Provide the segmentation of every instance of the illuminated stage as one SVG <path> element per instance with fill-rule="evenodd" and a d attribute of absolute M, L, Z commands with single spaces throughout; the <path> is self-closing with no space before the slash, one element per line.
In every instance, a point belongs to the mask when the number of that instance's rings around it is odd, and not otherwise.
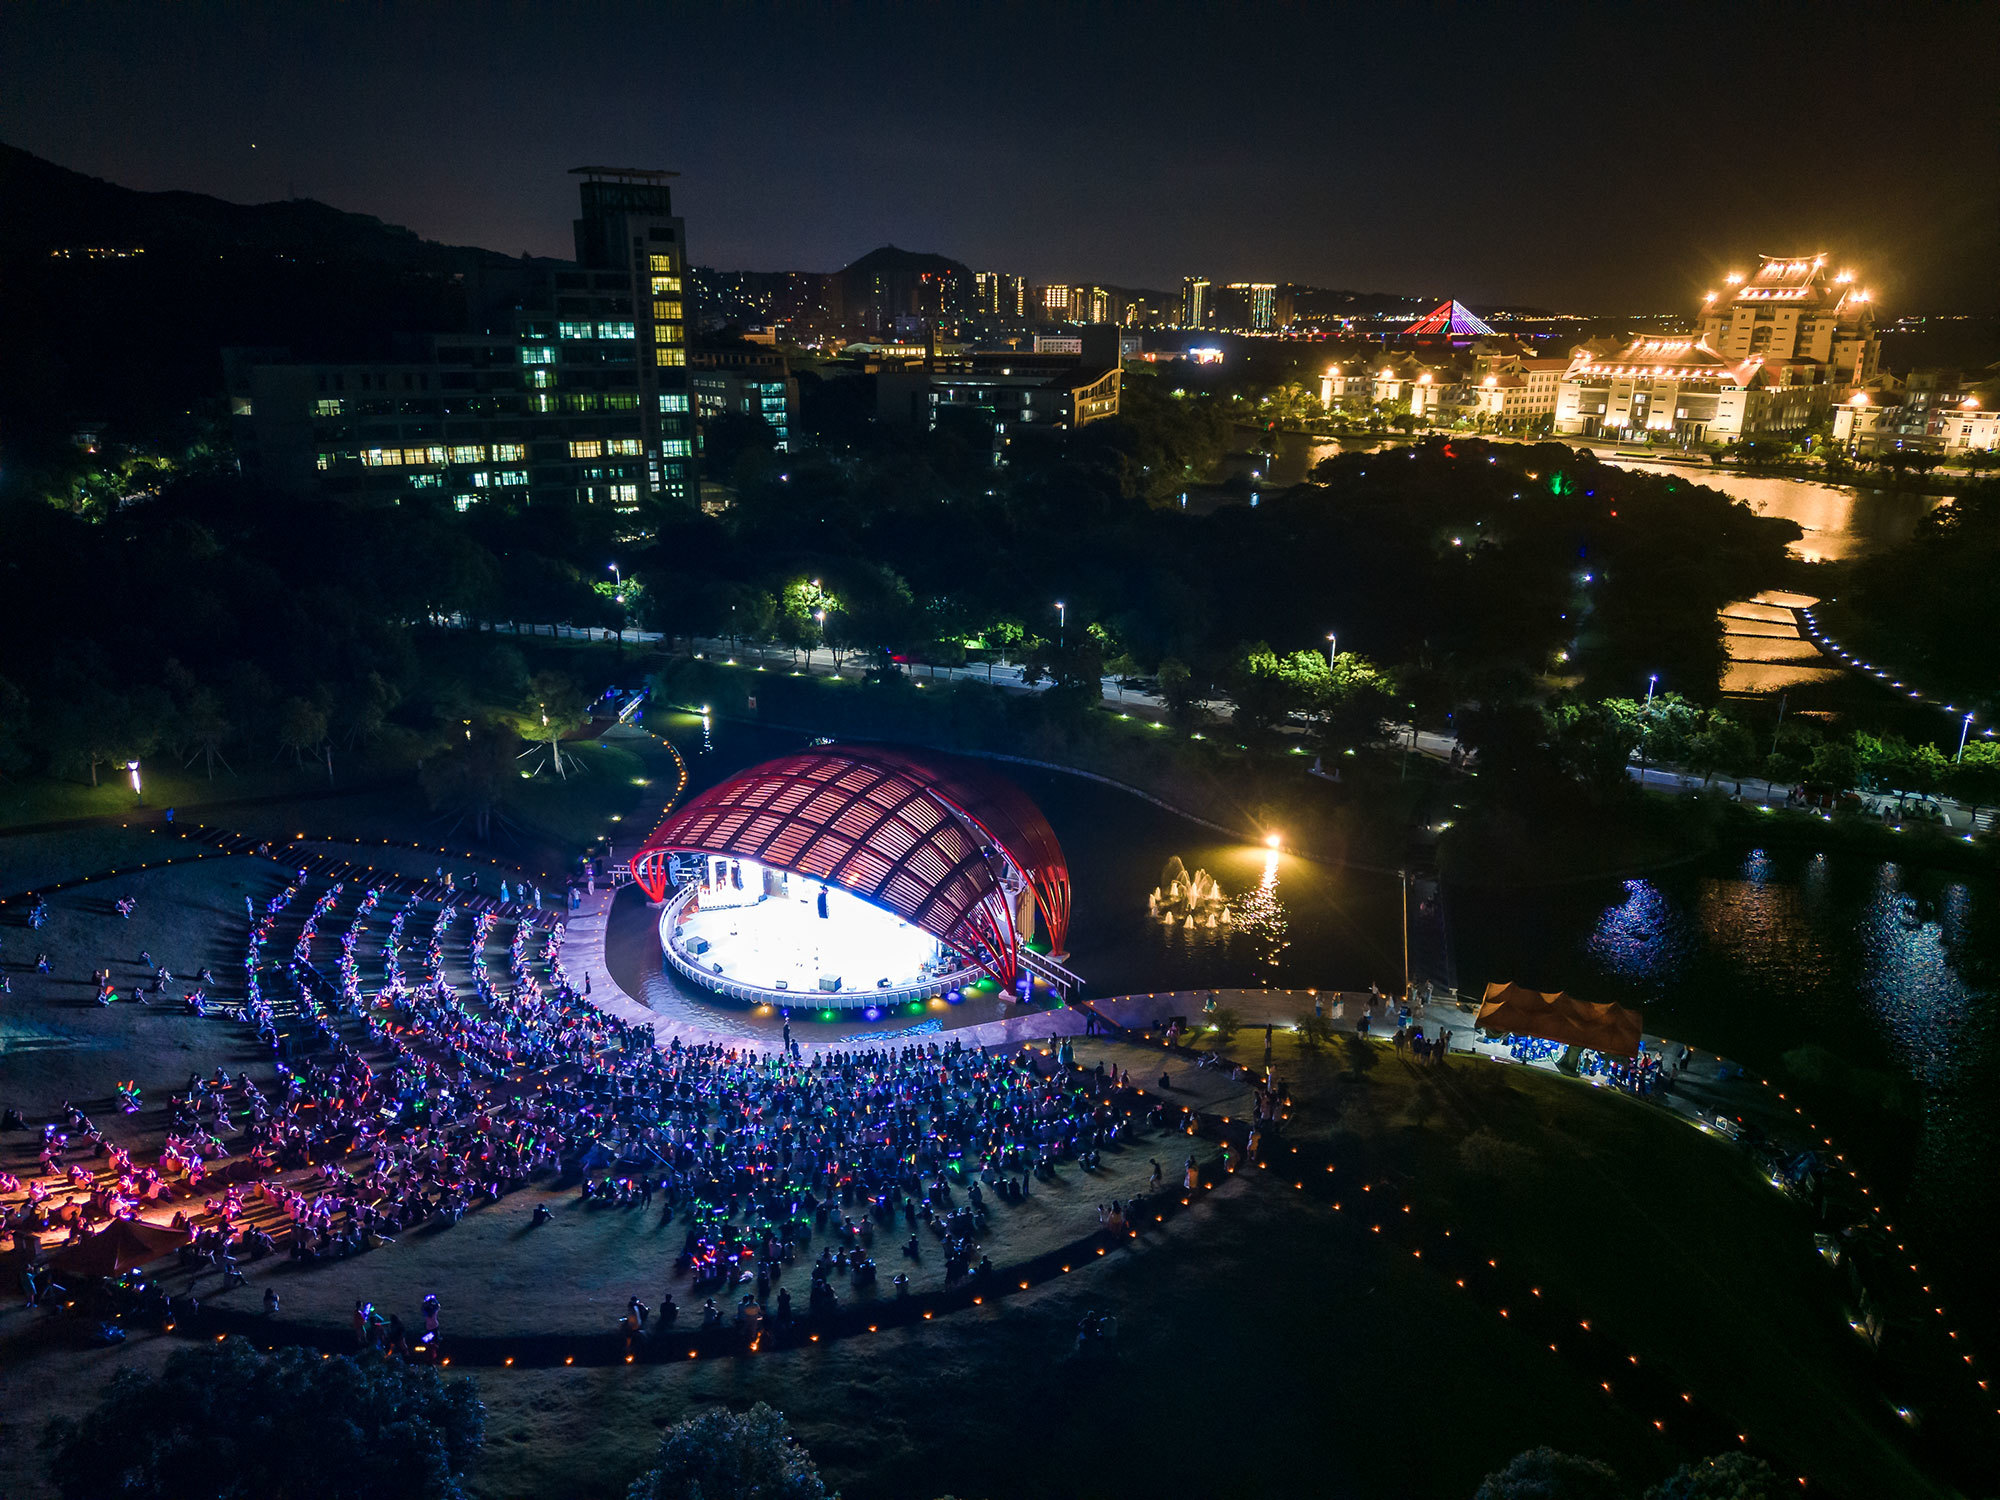
<path fill-rule="evenodd" d="M 652 900 L 665 903 L 659 930 L 666 962 L 684 979 L 736 1000 L 853 1016 L 936 999 L 952 1001 L 974 984 L 1012 996 L 1073 992 L 1077 980 L 1058 962 L 1069 920 L 1069 881 L 1060 845 L 1037 809 L 1016 788 L 981 766 L 889 747 L 826 745 L 755 766 L 712 788 L 663 821 L 632 860 L 634 878 Z M 1039 928 L 1058 956 L 1049 958 L 1027 947 Z"/>
<path fill-rule="evenodd" d="M 717 858 L 703 861 L 708 880 L 692 882 L 669 901 L 661 923 L 662 944 L 676 970 L 706 987 L 724 989 L 723 981 L 750 993 L 739 998 L 843 1010 L 930 998 L 978 981 L 983 971 L 949 951 L 930 933 L 838 887 L 744 861 Z"/>

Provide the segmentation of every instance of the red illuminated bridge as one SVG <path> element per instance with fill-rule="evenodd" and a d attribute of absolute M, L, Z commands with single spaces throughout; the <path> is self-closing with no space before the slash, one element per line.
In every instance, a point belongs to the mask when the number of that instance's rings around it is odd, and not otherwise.
<path fill-rule="evenodd" d="M 716 988 L 764 993 L 778 990 L 869 993 L 914 982 L 904 973 L 871 973 L 901 965 L 923 978 L 977 970 L 1010 987 L 1023 969 L 1023 942 L 1039 928 L 1053 954 L 1064 953 L 1070 916 L 1070 883 L 1064 854 L 1046 819 L 1018 788 L 985 768 L 956 758 L 887 746 L 821 745 L 749 768 L 705 792 L 660 824 L 630 862 L 634 878 L 654 902 L 679 887 L 661 930 L 677 967 Z"/>

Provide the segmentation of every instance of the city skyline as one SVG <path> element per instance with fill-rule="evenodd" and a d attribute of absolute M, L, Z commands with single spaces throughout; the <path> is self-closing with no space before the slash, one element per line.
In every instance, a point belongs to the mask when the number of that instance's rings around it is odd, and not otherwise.
<path fill-rule="evenodd" d="M 1993 45 L 1969 9 L 1896 13 L 1774 7 L 1724 21 L 1721 11 L 1556 36 L 1527 14 L 1315 14 L 1156 9 L 1116 26 L 1113 12 L 1074 21 L 1053 47 L 1035 12 L 731 11 L 686 17 L 612 6 L 581 13 L 462 12 L 262 13 L 202 5 L 169 12 L 133 8 L 81 38 L 72 13 L 14 10 L 0 26 L 22 79 L 0 103 L 0 140 L 142 190 L 190 189 L 244 202 L 305 195 L 448 242 L 565 255 L 553 183 L 580 160 L 677 168 L 695 264 L 743 270 L 832 269 L 888 242 L 1031 278 L 1174 290 L 1188 274 L 1600 312 L 1676 311 L 1756 254 L 1829 254 L 1881 267 L 1883 304 L 1906 310 L 1990 311 L 1999 134 L 1976 81 Z M 1792 44 L 1828 61 L 1777 76 L 1760 61 Z M 1826 73 L 1867 56 L 1865 107 Z M 1959 165 L 1947 173 L 1896 169 L 1922 142 Z M 1188 58 L 1187 40 L 1221 28 L 1244 43 Z"/>

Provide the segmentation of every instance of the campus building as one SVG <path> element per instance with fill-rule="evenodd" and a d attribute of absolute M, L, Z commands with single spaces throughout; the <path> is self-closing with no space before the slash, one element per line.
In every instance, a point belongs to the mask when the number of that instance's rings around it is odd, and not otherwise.
<path fill-rule="evenodd" d="M 696 351 L 691 357 L 690 385 L 698 423 L 705 431 L 706 423 L 718 414 L 731 413 L 764 418 L 776 434 L 778 452 L 792 452 L 798 439 L 798 382 L 790 371 L 788 357 L 774 348 L 746 347 L 742 349 Z"/>
<path fill-rule="evenodd" d="M 298 362 L 285 350 L 227 350 L 224 359 L 233 434 L 244 473 L 284 493 L 392 503 L 432 491 L 462 510 L 484 501 L 597 504 L 630 511 L 653 499 L 692 504 L 697 496 L 693 416 L 686 342 L 685 226 L 671 211 L 666 171 L 579 167 L 582 215 L 575 221 L 576 263 L 524 262 L 467 277 L 468 321 L 476 331 L 426 336 L 380 361 Z"/>
<path fill-rule="evenodd" d="M 1554 427 L 1558 434 L 1625 438 L 1664 436 L 1685 445 L 1794 434 L 1827 418 L 1840 389 L 1864 385 L 1878 374 L 1880 349 L 1870 296 L 1851 271 L 1829 272 L 1826 255 L 1763 258 L 1753 275 L 1729 274 L 1723 290 L 1706 294 L 1698 329 L 1674 335 L 1639 337 L 1610 353 L 1580 348 L 1561 384 Z"/>
<path fill-rule="evenodd" d="M 1826 255 L 1787 258 L 1761 257 L 1758 269 L 1748 277 L 1732 272 L 1725 279 L 1726 291 L 1706 294 L 1700 328 L 1701 341 L 1722 358 L 1736 362 L 1755 356 L 1770 364 L 1805 362 L 1823 366 L 1832 385 L 1864 385 L 1877 371 L 1880 355 L 1871 294 L 1857 285 L 1854 271 L 1828 272 Z"/>
<path fill-rule="evenodd" d="M 993 464 L 1004 467 L 1017 443 L 1052 439 L 1081 426 L 1118 415 L 1122 377 L 1119 329 L 1101 324 L 1082 331 L 1079 356 L 1015 351 L 980 352 L 901 371 L 884 370 L 877 375 L 877 418 L 884 426 L 933 430 L 954 414 L 990 425 Z"/>

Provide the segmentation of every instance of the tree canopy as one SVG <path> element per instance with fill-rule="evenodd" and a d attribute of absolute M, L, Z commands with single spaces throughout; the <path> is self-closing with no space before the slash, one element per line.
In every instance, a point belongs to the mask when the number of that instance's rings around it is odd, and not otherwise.
<path fill-rule="evenodd" d="M 475 1382 L 462 1378 L 446 1381 L 433 1369 L 386 1359 L 327 1358 L 304 1348 L 263 1355 L 245 1340 L 234 1338 L 174 1352 L 156 1377 L 125 1368 L 114 1377 L 98 1405 L 78 1420 L 60 1419 L 51 1425 L 51 1479 L 65 1500 L 173 1500 L 277 1496 L 290 1500 L 461 1500 L 466 1469 L 483 1442 L 483 1410 Z"/>

